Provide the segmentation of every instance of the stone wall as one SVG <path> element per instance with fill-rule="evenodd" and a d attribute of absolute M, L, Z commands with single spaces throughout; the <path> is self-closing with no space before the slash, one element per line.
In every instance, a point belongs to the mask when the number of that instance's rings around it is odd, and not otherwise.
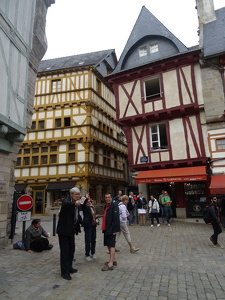
<path fill-rule="evenodd" d="M 33 107 L 35 86 L 37 72 L 39 63 L 43 57 L 46 51 L 47 47 L 47 42 L 45 34 L 46 16 L 48 7 L 56 1 L 52 0 L 36 0 L 36 6 L 34 22 L 33 33 L 33 43 L 32 48 L 30 53 L 28 77 L 28 81 L 23 88 L 27 90 L 27 105 L 26 128 L 30 128 L 33 111 Z M 7 152 L 0 151 L 0 248 L 2 248 L 8 243 L 8 239 L 10 234 L 11 224 L 12 207 L 14 190 L 15 181 L 14 174 L 14 165 L 17 158 L 17 154 L 20 147 L 20 143 L 14 142 L 11 153 Z M 16 5 L 16 2 L 12 2 L 8 5 Z M 25 17 L 24 15 L 21 15 L 21 19 Z"/>

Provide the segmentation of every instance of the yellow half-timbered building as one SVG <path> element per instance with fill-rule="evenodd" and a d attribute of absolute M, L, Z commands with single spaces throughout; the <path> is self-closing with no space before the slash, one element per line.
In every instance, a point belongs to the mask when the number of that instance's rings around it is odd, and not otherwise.
<path fill-rule="evenodd" d="M 74 186 L 78 186 L 83 194 L 88 189 L 91 197 L 100 204 L 105 192 L 116 194 L 118 190 L 125 191 L 128 180 L 127 167 L 127 147 L 120 138 L 121 129 L 116 123 L 115 100 L 113 92 L 110 86 L 103 77 L 108 74 L 114 69 L 117 61 L 114 50 L 102 51 L 79 55 L 42 61 L 40 66 L 36 83 L 34 110 L 31 128 L 24 140 L 19 153 L 16 165 L 16 188 L 18 192 L 24 192 L 32 195 L 34 200 L 33 213 L 40 214 L 54 212 L 68 192 Z"/>

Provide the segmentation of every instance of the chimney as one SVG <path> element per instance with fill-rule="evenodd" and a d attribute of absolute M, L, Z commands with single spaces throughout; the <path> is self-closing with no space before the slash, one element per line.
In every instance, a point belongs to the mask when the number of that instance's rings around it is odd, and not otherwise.
<path fill-rule="evenodd" d="M 214 8 L 214 4 L 213 0 L 196 0 L 196 5 L 199 23 L 199 44 L 200 48 L 203 48 L 203 30 L 204 24 L 211 22 L 215 20 L 216 20 L 215 12 Z"/>

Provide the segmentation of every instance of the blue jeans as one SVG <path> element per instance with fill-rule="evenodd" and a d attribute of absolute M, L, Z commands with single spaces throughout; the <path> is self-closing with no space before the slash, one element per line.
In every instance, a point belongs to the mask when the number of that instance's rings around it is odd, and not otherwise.
<path fill-rule="evenodd" d="M 135 218 L 135 210 L 130 210 L 129 213 L 130 214 L 128 218 L 129 224 L 129 225 L 134 224 Z"/>
<path fill-rule="evenodd" d="M 170 206 L 164 206 L 164 212 L 166 219 L 166 220 L 169 225 L 170 221 L 170 220 L 172 216 L 172 210 Z"/>

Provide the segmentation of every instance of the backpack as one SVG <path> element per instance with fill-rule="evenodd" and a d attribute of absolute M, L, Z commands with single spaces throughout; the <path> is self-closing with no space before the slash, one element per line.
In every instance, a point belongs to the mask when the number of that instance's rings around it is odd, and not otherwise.
<path fill-rule="evenodd" d="M 203 211 L 203 218 L 206 224 L 212 223 L 211 222 L 210 207 L 208 206 L 206 206 Z"/>
<path fill-rule="evenodd" d="M 17 242 L 13 244 L 13 249 L 25 250 L 25 246 L 22 240 L 18 241 Z"/>

